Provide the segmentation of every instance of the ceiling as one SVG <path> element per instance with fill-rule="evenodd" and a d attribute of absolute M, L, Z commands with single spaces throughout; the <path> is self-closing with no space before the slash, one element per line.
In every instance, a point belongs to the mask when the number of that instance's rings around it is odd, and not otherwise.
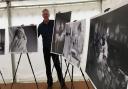
<path fill-rule="evenodd" d="M 0 0 L 0 2 L 11 1 L 26 1 L 24 0 Z"/>
<path fill-rule="evenodd" d="M 34 1 L 38 2 L 36 1 L 45 2 L 64 2 L 62 3 L 67 2 L 75 2 L 88 1 L 98 1 L 96 0 L 0 0 L 0 2 L 11 1 Z"/>
<path fill-rule="evenodd" d="M 6 1 L 12 1 L 11 4 L 12 7 L 18 7 L 22 6 L 20 7 L 25 6 L 27 6 L 40 5 L 38 6 L 43 5 L 47 6 L 50 5 L 54 5 L 67 4 L 73 4 L 82 3 L 91 2 L 95 2 L 99 0 L 0 0 L 0 8 L 6 7 Z"/>

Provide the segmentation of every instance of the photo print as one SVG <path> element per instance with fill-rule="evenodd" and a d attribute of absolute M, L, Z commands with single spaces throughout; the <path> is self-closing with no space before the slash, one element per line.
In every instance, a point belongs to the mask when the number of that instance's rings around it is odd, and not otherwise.
<path fill-rule="evenodd" d="M 60 13 L 60 12 L 56 14 L 54 28 L 52 42 L 51 52 L 57 54 L 61 54 L 62 56 L 63 52 L 64 45 L 65 31 L 65 24 L 68 22 L 70 22 L 71 16 L 71 12 Z"/>
<path fill-rule="evenodd" d="M 37 52 L 38 49 L 37 44 L 37 27 L 33 25 L 34 26 L 22 26 L 10 27 L 9 30 L 9 50 L 10 52 L 23 53 L 33 52 Z"/>
<path fill-rule="evenodd" d="M 128 14 L 128 5 L 124 6 L 112 11 L 105 14 L 92 19 L 91 18 L 90 33 L 89 42 L 88 55 L 86 69 L 86 71 L 92 81 L 96 87 L 98 89 L 127 89 L 128 75 L 128 19 L 126 19 Z"/>
<path fill-rule="evenodd" d="M 0 29 L 0 55 L 6 54 L 5 53 L 5 29 Z"/>
<path fill-rule="evenodd" d="M 86 27 L 86 20 L 81 20 L 83 21 L 80 21 L 69 23 L 66 24 L 66 32 L 64 45 L 63 54 L 65 58 L 66 58 L 68 62 L 75 66 L 80 67 L 81 60 L 81 56 L 83 52 L 84 42 L 84 38 Z"/>

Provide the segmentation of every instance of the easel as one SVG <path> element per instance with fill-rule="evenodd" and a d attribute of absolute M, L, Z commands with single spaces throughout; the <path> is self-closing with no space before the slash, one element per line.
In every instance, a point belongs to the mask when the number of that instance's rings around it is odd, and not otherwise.
<path fill-rule="evenodd" d="M 74 66 L 72 64 L 72 77 L 70 74 L 69 69 L 70 63 L 67 64 L 66 60 L 65 58 L 65 63 L 67 68 L 65 72 L 64 81 L 68 72 L 71 80 L 71 89 L 74 89 L 73 80 L 73 78 L 74 74 L 73 76 L 74 72 Z M 81 67 L 80 66 L 80 71 L 82 75 L 86 85 L 87 85 L 87 89 L 89 89 L 89 88 L 88 84 L 85 78 L 85 76 L 83 72 Z M 58 55 L 60 56 L 60 61 L 61 59 L 60 63 L 61 67 L 62 70 L 62 55 Z M 53 72 L 54 66 L 53 64 L 52 72 Z"/>
<path fill-rule="evenodd" d="M 27 53 L 26 53 L 30 66 L 34 77 L 37 89 L 39 89 L 38 85 L 35 74 L 33 69 L 32 64 L 30 60 L 29 54 Z M 22 54 L 21 52 L 18 62 L 15 73 L 13 77 L 13 83 L 11 85 L 11 89 L 13 88 L 15 78 L 16 78 L 17 71 L 19 66 Z"/>
<path fill-rule="evenodd" d="M 60 58 L 60 67 L 62 71 L 62 61 L 63 59 L 62 59 L 62 55 L 59 55 Z M 67 69 L 65 73 L 67 74 L 67 71 L 69 73 L 69 76 L 70 76 L 70 80 L 73 80 L 71 79 L 71 74 L 70 74 L 69 69 Z M 67 65 L 66 60 L 65 61 L 66 66 L 68 68 L 69 67 L 69 64 Z M 53 73 L 54 68 L 55 67 L 53 63 L 52 72 Z M 65 78 L 66 76 L 64 78 L 64 81 L 65 81 Z M 62 79 L 61 79 L 61 82 L 62 82 Z M 63 77 L 62 78 L 63 78 Z M 62 88 L 62 87 L 61 88 Z"/>
<path fill-rule="evenodd" d="M 68 71 L 71 81 L 72 79 L 68 68 L 69 66 L 70 65 L 66 63 L 66 59 L 65 62 L 67 69 L 65 73 L 67 74 Z M 60 58 L 60 67 L 62 71 L 62 62 L 63 58 L 62 60 L 62 55 L 58 55 Z M 54 65 L 53 63 L 52 72 L 53 74 L 53 70 L 55 66 Z M 65 80 L 66 75 L 64 78 L 64 82 Z M 61 81 L 62 83 L 62 78 Z M 60 88 L 62 89 L 62 87 Z M 62 72 L 62 74 L 63 74 L 63 73 Z M 62 77 L 63 79 L 63 76 Z"/>
<path fill-rule="evenodd" d="M 89 89 L 88 83 L 87 82 L 85 78 L 85 76 L 83 72 L 81 67 L 80 66 L 80 71 L 82 75 L 86 85 L 87 85 L 87 89 Z M 72 64 L 72 74 L 71 85 L 71 89 L 74 89 L 73 80 L 73 75 L 74 71 L 73 73 L 74 69 L 74 66 Z M 66 70 L 66 71 L 69 69 L 69 65 Z M 67 72 L 65 74 L 65 78 L 67 74 Z M 69 62 L 69 64 L 70 64 L 70 63 Z"/>
<path fill-rule="evenodd" d="M 6 85 L 2 72 L 0 70 L 0 74 L 4 83 L 5 87 Z M 0 88 L 1 89 L 1 86 Z"/>
<path fill-rule="evenodd" d="M 68 71 L 68 73 L 71 81 L 71 74 L 70 74 L 69 69 L 66 70 L 65 75 L 67 74 Z M 67 69 L 69 67 L 69 63 L 67 64 L 66 59 L 65 59 L 65 64 L 66 64 Z M 60 63 L 61 65 L 60 65 L 62 69 L 62 57 L 61 57 L 61 62 Z M 53 73 L 54 68 L 55 67 L 53 63 L 52 72 Z M 64 76 L 64 81 L 66 76 Z M 61 56 L 61 55 L 60 55 Z"/>

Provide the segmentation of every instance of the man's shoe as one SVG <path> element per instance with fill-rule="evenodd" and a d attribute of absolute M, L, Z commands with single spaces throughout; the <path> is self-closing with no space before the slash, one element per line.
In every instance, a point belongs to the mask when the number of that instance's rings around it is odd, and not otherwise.
<path fill-rule="evenodd" d="M 61 88 L 64 89 L 70 89 L 65 85 Z"/>

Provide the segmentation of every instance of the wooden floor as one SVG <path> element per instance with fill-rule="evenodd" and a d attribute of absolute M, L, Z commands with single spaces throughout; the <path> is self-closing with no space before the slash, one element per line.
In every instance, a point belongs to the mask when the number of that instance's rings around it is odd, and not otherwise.
<path fill-rule="evenodd" d="M 15 83 L 12 89 L 37 89 L 36 86 L 36 84 L 34 83 L 17 83 L 16 85 Z M 72 83 L 74 84 L 74 89 L 88 89 L 86 83 L 82 81 L 78 81 L 80 82 L 76 82 Z M 45 83 L 38 83 L 39 87 L 39 89 L 47 89 L 47 84 Z M 0 89 L 9 89 L 11 88 L 11 84 L 7 84 L 6 86 L 2 84 L 0 84 L 0 88 L 1 87 Z M 61 89 L 59 84 L 57 81 L 55 84 L 54 82 L 53 89 Z M 71 89 L 71 82 L 66 82 L 67 87 L 70 89 Z M 89 89 L 94 89 L 91 84 L 92 83 L 88 82 Z"/>

